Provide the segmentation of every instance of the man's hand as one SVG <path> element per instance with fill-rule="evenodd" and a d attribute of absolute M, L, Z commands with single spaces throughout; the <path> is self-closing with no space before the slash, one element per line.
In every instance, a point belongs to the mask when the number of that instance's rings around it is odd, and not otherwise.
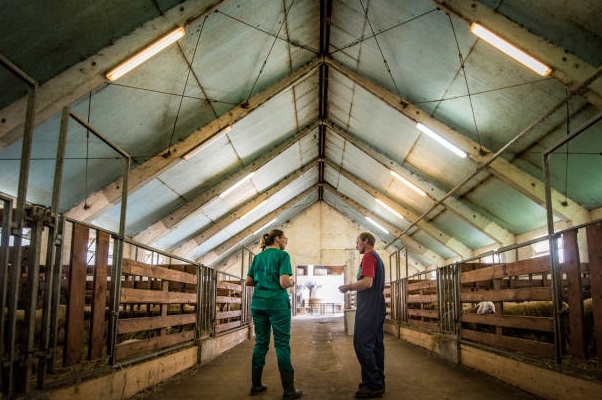
<path fill-rule="evenodd" d="M 350 290 L 349 289 L 348 285 L 342 285 L 338 287 L 338 289 L 341 293 L 345 293 Z"/>

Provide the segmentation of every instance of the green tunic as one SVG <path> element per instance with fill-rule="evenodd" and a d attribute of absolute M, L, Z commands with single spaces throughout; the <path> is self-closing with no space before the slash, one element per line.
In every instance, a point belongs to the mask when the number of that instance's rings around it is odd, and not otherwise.
<path fill-rule="evenodd" d="M 276 248 L 268 248 L 255 256 L 247 274 L 255 281 L 254 292 L 251 305 L 251 309 L 264 310 L 290 309 L 290 303 L 287 290 L 280 287 L 280 275 L 292 275 L 292 270 L 290 256 L 287 252 Z"/>

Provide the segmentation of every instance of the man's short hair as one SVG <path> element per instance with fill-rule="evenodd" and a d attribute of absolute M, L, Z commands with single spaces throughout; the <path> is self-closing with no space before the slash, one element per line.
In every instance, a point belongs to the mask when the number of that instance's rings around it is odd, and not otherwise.
<path fill-rule="evenodd" d="M 360 240 L 362 241 L 366 241 L 369 245 L 374 246 L 375 244 L 375 239 L 374 235 L 369 232 L 361 232 L 359 235 Z"/>

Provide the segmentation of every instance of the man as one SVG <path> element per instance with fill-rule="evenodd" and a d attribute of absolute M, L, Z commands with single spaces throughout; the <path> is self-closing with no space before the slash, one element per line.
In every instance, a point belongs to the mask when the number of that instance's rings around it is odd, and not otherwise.
<path fill-rule="evenodd" d="M 355 324 L 353 341 L 356 354 L 361 367 L 362 381 L 359 386 L 359 390 L 355 394 L 356 398 L 369 398 L 382 397 L 385 391 L 384 374 L 384 333 L 383 326 L 386 313 L 386 306 L 383 292 L 384 286 L 384 263 L 374 249 L 375 238 L 370 232 L 362 232 L 356 239 L 356 249 L 363 255 L 355 283 L 339 286 L 339 292 L 357 291 Z"/>

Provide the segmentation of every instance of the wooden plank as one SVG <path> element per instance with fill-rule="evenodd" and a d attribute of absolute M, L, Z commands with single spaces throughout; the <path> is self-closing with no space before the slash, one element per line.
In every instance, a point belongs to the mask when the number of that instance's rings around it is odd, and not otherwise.
<path fill-rule="evenodd" d="M 424 303 L 428 304 L 431 303 L 435 303 L 438 301 L 438 297 L 436 294 L 432 295 L 416 295 L 412 294 L 407 296 L 407 303 Z"/>
<path fill-rule="evenodd" d="M 494 326 L 541 331 L 550 332 L 554 332 L 554 318 L 521 316 L 509 316 L 489 314 L 485 315 L 473 314 L 463 314 L 460 321 L 470 323 L 485 324 Z"/>
<path fill-rule="evenodd" d="M 437 332 L 439 331 L 439 327 L 438 323 L 434 322 L 427 322 L 419 320 L 411 319 L 409 319 L 409 325 L 415 327 L 420 327 L 425 329 L 431 332 Z"/>
<path fill-rule="evenodd" d="M 149 290 L 129 288 L 121 288 L 120 303 L 164 303 L 171 304 L 176 303 L 195 304 L 197 301 L 197 297 L 196 293 L 166 292 L 158 290 Z"/>
<path fill-rule="evenodd" d="M 549 273 L 551 269 L 551 265 L 549 256 L 544 256 L 535 258 L 522 260 L 508 264 L 499 264 L 477 270 L 462 272 L 460 279 L 461 283 L 471 283 L 524 275 L 533 274 Z"/>
<path fill-rule="evenodd" d="M 216 296 L 216 303 L 223 304 L 241 304 L 241 298 L 237 297 L 225 296 Z"/>
<path fill-rule="evenodd" d="M 551 290 L 548 286 L 541 288 L 522 288 L 510 289 L 492 290 L 476 292 L 462 292 L 460 295 L 462 302 L 498 301 L 552 301 L 552 295 Z"/>
<path fill-rule="evenodd" d="M 427 289 L 436 289 L 437 287 L 437 281 L 435 280 L 427 280 L 423 281 L 410 283 L 408 285 L 408 291 L 413 291 Z"/>
<path fill-rule="evenodd" d="M 145 276 L 151 278 L 166 280 L 191 284 L 197 284 L 197 279 L 196 275 L 180 271 L 159 266 L 154 266 L 138 261 L 125 258 L 124 257 L 122 271 L 125 274 L 141 276 Z"/>
<path fill-rule="evenodd" d="M 153 353 L 162 349 L 182 343 L 195 340 L 195 330 L 190 330 L 188 331 L 180 332 L 163 336 L 158 336 L 153 338 L 130 342 L 119 344 L 116 347 L 116 355 L 118 360 L 126 359 L 134 355 Z"/>
<path fill-rule="evenodd" d="M 220 333 L 241 326 L 241 321 L 236 321 L 232 322 L 223 324 L 217 324 L 215 328 L 216 333 Z"/>
<path fill-rule="evenodd" d="M 90 360 L 102 357 L 103 355 L 105 323 L 105 311 L 107 296 L 107 281 L 109 252 L 110 234 L 103 231 L 97 231 L 96 244 L 96 252 L 95 263 L 93 273 L 93 279 L 91 320 L 89 346 L 89 352 L 88 356 Z"/>
<path fill-rule="evenodd" d="M 601 389 L 599 379 L 586 379 L 560 372 L 555 368 L 550 368 L 528 362 L 521 362 L 513 357 L 505 357 L 495 353 L 479 349 L 467 344 L 460 344 L 462 365 L 483 372 L 495 378 L 517 387 L 542 399 L 566 400 L 589 399 L 595 399 L 600 397 Z"/>
<path fill-rule="evenodd" d="M 217 312 L 216 315 L 216 319 L 221 319 L 232 318 L 241 317 L 242 311 L 243 310 L 235 310 L 233 311 Z"/>
<path fill-rule="evenodd" d="M 235 283 L 224 281 L 218 281 L 217 284 L 217 288 L 220 289 L 226 289 L 233 290 L 241 293 L 242 287 L 240 283 Z"/>
<path fill-rule="evenodd" d="M 68 298 L 66 324 L 66 333 L 63 362 L 65 367 L 77 364 L 81 361 L 83 348 L 84 322 L 85 288 L 86 276 L 87 254 L 89 235 L 89 227 L 74 223 L 73 230 L 71 248 L 70 267 L 68 289 Z"/>
<path fill-rule="evenodd" d="M 424 310 L 412 309 L 408 309 L 408 316 L 422 317 L 438 319 L 439 315 L 437 310 Z"/>
<path fill-rule="evenodd" d="M 49 391 L 49 399 L 54 400 L 83 400 L 95 399 L 110 400 L 127 399 L 132 397 L 144 389 L 155 386 L 179 373 L 197 365 L 199 348 L 195 346 L 190 348 L 145 362 L 117 369 L 108 375 L 83 381 L 78 384 Z"/>
<path fill-rule="evenodd" d="M 553 358 L 555 353 L 555 348 L 554 344 L 540 342 L 505 336 L 501 336 L 493 334 L 462 329 L 461 333 L 462 339 L 470 340 L 489 345 L 493 347 L 503 348 L 518 351 L 525 354 L 545 358 Z"/>
<path fill-rule="evenodd" d="M 576 230 L 571 230 L 562 234 L 564 258 L 564 273 L 566 274 L 568 285 L 565 292 L 567 302 L 569 306 L 568 314 L 569 316 L 569 327 L 568 344 L 567 349 L 570 355 L 582 359 L 586 359 L 586 348 L 583 324 L 583 308 L 581 278 L 581 270 Z"/>
<path fill-rule="evenodd" d="M 594 323 L 594 332 L 602 332 L 602 222 L 590 225 L 586 227 L 590 275 L 592 303 L 592 312 Z M 598 359 L 602 359 L 602 349 L 602 334 L 595 334 L 597 354 Z"/>
<path fill-rule="evenodd" d="M 189 313 L 191 314 L 186 314 L 163 316 L 149 317 L 122 319 L 118 320 L 118 329 L 117 327 L 118 334 L 122 334 L 162 328 L 195 323 L 197 317 L 196 313 Z"/>

